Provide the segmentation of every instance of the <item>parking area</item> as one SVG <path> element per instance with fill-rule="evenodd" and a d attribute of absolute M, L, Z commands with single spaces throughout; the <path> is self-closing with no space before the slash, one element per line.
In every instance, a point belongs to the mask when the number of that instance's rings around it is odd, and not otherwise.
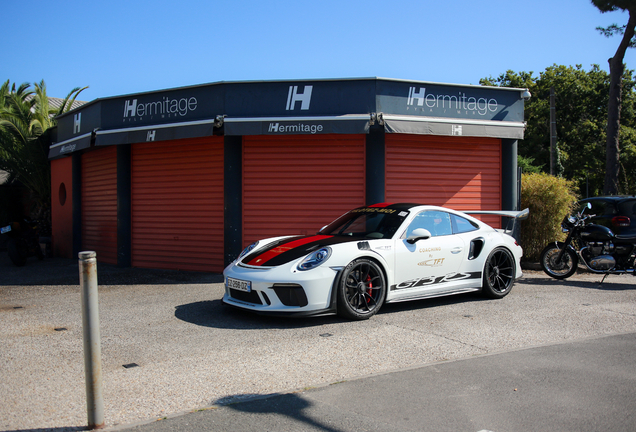
<path fill-rule="evenodd" d="M 636 279 L 632 276 L 610 276 L 600 285 L 601 276 L 581 273 L 564 282 L 552 280 L 541 272 L 528 271 L 504 300 L 486 300 L 475 294 L 388 305 L 369 321 L 348 322 L 336 317 L 297 319 L 267 318 L 227 309 L 221 305 L 223 289 L 221 276 L 212 274 L 140 269 L 122 269 L 98 264 L 105 412 L 107 426 L 130 424 L 244 399 L 252 395 L 292 391 L 437 362 L 608 335 L 636 332 Z M 4 397 L 0 409 L 0 430 L 46 429 L 77 430 L 86 424 L 86 416 L 79 279 L 77 260 L 51 259 L 40 262 L 32 258 L 24 268 L 14 268 L 4 252 L 0 256 L 0 392 Z"/>

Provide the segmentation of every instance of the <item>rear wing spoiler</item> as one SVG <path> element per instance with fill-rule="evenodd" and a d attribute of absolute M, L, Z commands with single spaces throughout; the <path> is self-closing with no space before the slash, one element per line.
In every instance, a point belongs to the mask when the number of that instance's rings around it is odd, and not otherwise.
<path fill-rule="evenodd" d="M 496 215 L 506 217 L 509 219 L 504 230 L 504 232 L 509 234 L 513 233 L 516 227 L 516 222 L 527 219 L 529 215 L 529 208 L 519 211 L 480 211 L 482 210 L 474 211 L 464 211 L 462 212 L 470 215 L 479 214 Z"/>

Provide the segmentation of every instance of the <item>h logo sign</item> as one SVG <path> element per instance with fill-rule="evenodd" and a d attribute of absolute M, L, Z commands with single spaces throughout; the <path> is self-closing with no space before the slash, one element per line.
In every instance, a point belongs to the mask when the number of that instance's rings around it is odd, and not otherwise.
<path fill-rule="evenodd" d="M 298 86 L 290 86 L 289 89 L 287 101 L 286 110 L 294 110 L 297 101 L 301 101 L 301 110 L 308 110 L 310 106 L 310 103 L 313 86 L 304 86 L 303 93 L 298 93 Z"/>
<path fill-rule="evenodd" d="M 147 132 L 147 142 L 155 141 L 155 136 L 156 130 L 151 130 Z"/>
<path fill-rule="evenodd" d="M 124 118 L 130 116 L 135 116 L 136 111 L 137 99 L 135 99 L 131 101 L 129 100 L 125 101 L 124 112 Z"/>
<path fill-rule="evenodd" d="M 424 105 L 424 101 L 426 89 L 421 87 L 420 86 L 419 92 L 416 92 L 416 87 L 410 87 L 409 91 L 409 95 L 407 101 L 407 105 L 413 105 L 416 99 L 417 99 L 417 104 L 418 106 L 422 106 Z"/>
<path fill-rule="evenodd" d="M 73 133 L 76 134 L 80 132 L 81 128 L 81 112 L 74 115 L 74 122 Z"/>

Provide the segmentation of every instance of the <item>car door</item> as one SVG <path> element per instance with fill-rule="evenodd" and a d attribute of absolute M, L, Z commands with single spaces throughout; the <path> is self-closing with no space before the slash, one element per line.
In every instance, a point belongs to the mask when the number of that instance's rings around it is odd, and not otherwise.
<path fill-rule="evenodd" d="M 451 216 L 448 212 L 437 210 L 426 210 L 417 214 L 401 237 L 396 241 L 395 254 L 395 283 L 391 288 L 390 297 L 395 298 L 419 297 L 438 294 L 445 291 L 452 291 L 457 281 L 463 279 L 459 272 L 466 256 L 466 244 L 461 236 L 453 235 Z M 427 239 L 421 239 L 411 245 L 407 240 L 410 234 L 417 228 L 423 228 L 431 232 L 431 237 Z"/>

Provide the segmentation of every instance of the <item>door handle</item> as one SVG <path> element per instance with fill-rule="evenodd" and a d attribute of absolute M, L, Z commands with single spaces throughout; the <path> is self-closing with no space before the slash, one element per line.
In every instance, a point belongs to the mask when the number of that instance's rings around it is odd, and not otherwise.
<path fill-rule="evenodd" d="M 457 248 L 453 248 L 451 251 L 452 254 L 457 254 L 463 251 L 463 247 L 455 247 Z"/>

